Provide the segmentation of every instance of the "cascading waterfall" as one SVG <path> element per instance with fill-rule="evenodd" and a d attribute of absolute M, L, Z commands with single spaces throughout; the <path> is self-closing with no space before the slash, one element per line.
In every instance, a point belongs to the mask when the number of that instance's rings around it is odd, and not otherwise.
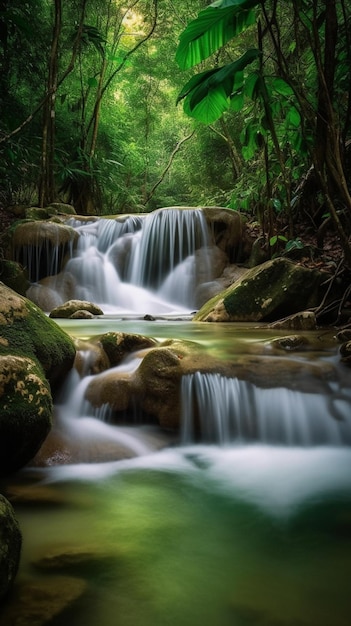
<path fill-rule="evenodd" d="M 334 446 L 351 444 L 351 390 L 327 396 L 280 388 L 261 389 L 248 382 L 215 374 L 197 372 L 183 377 L 181 390 L 182 402 L 182 444 L 191 444 L 196 440 L 198 431 L 201 441 L 226 445 L 236 443 L 260 442 L 266 444 L 280 444 L 292 446 L 307 446 L 328 444 Z"/>
<path fill-rule="evenodd" d="M 63 277 L 55 283 L 55 289 L 60 293 L 60 281 L 65 286 L 65 276 L 74 286 L 73 298 L 92 301 L 99 305 L 104 312 L 118 312 L 122 311 L 134 313 L 165 314 L 175 312 L 188 313 L 196 307 L 195 292 L 199 281 L 198 272 L 201 264 L 201 281 L 206 282 L 211 279 L 210 261 L 197 261 L 197 250 L 208 248 L 210 241 L 210 233 L 203 212 L 199 209 L 180 209 L 160 209 L 144 216 L 128 216 L 122 220 L 101 219 L 83 222 L 74 218 L 68 219 L 67 224 L 78 232 L 79 237 L 76 249 L 67 262 L 64 268 Z M 62 301 L 67 299 L 62 289 Z"/>

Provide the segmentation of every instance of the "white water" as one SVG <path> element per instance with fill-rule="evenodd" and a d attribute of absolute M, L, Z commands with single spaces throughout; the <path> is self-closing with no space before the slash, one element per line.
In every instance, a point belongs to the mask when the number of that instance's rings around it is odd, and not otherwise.
<path fill-rule="evenodd" d="M 21 251 L 35 283 L 29 295 L 32 299 L 41 298 L 39 291 L 48 288 L 47 280 L 38 283 L 40 265 L 41 277 L 45 269 L 45 257 L 47 261 L 46 274 L 50 277 L 51 301 L 56 306 L 70 298 L 90 301 L 100 306 L 104 313 L 114 313 L 148 315 L 186 314 L 196 309 L 196 289 L 199 285 L 199 272 L 201 272 L 201 283 L 205 283 L 212 278 L 210 263 L 197 258 L 196 251 L 207 249 L 212 240 L 202 209 L 174 209 L 160 209 L 144 216 L 128 216 L 116 219 L 94 219 L 86 221 L 70 218 L 66 223 L 80 235 L 75 250 L 71 247 L 68 251 L 69 258 L 60 273 L 59 246 L 49 251 L 39 247 L 28 247 Z"/>
<path fill-rule="evenodd" d="M 262 389 L 245 381 L 227 378 L 220 375 L 198 372 L 183 377 L 181 390 L 182 404 L 182 442 L 186 444 L 193 443 L 196 437 L 194 406 L 197 408 L 201 441 L 218 443 L 224 445 L 256 441 L 266 444 L 282 444 L 290 446 L 347 445 L 351 444 L 351 390 L 327 390 L 325 395 L 302 392 L 281 387 L 266 389 Z"/>

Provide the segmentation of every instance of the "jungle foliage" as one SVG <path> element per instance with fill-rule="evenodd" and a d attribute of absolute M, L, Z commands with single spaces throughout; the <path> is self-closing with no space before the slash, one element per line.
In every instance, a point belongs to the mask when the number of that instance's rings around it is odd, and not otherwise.
<path fill-rule="evenodd" d="M 255 215 L 270 246 L 294 245 L 296 224 L 306 219 L 314 230 L 331 226 L 338 234 L 349 266 L 351 262 L 349 238 L 351 230 L 350 164 L 351 76 L 351 8 L 345 0 L 219 0 L 210 4 L 205 0 L 73 0 L 68 4 L 60 0 L 0 0 L 0 204 L 27 203 L 44 205 L 57 199 L 72 202 L 79 213 L 110 213 L 149 211 L 158 206 L 177 205 L 221 204 Z"/>

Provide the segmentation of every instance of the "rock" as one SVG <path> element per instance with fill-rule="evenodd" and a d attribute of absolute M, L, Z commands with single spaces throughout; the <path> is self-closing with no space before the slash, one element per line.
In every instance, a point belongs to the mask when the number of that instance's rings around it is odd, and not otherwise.
<path fill-rule="evenodd" d="M 213 234 L 215 245 L 225 253 L 231 263 L 246 259 L 249 257 L 253 241 L 250 237 L 244 222 L 239 212 L 227 208 L 219 207 L 201 207 L 210 229 Z"/>
<path fill-rule="evenodd" d="M 74 278 L 71 274 L 63 272 L 55 276 L 49 276 L 42 279 L 38 282 L 30 286 L 26 293 L 27 297 L 44 311 L 49 312 L 60 306 L 65 302 L 73 298 L 76 283 Z"/>
<path fill-rule="evenodd" d="M 298 335 L 288 335 L 290 336 L 282 337 L 278 338 L 271 341 L 270 344 L 273 348 L 276 347 L 279 349 L 290 352 L 290 351 L 294 351 L 298 350 L 300 351 L 310 347 L 309 341 L 306 337 Z"/>
<path fill-rule="evenodd" d="M 155 347 L 157 343 L 154 339 L 140 335 L 123 333 L 124 332 L 110 332 L 102 335 L 98 338 L 98 342 L 102 347 L 109 360 L 110 366 L 115 366 L 121 363 L 122 360 L 128 355 L 134 352 L 147 348 Z"/>
<path fill-rule="evenodd" d="M 80 578 L 68 576 L 51 576 L 37 581 L 23 580 L 16 585 L 16 589 L 11 599 L 11 603 L 7 604 L 1 615 L 1 626 L 46 626 L 67 609 L 87 591 L 88 587 L 87 582 Z"/>
<path fill-rule="evenodd" d="M 283 258 L 277 258 L 249 270 L 238 280 L 223 292 L 206 303 L 194 317 L 194 321 L 220 322 L 251 321 L 275 321 L 292 313 L 296 313 L 316 305 L 320 298 L 320 287 L 325 278 L 323 274 L 316 270 L 310 270 Z"/>
<path fill-rule="evenodd" d="M 347 365 L 351 366 L 351 341 L 347 341 L 340 346 L 341 362 Z"/>
<path fill-rule="evenodd" d="M 47 207 L 47 211 L 49 215 L 55 215 L 59 214 L 68 215 L 76 215 L 76 212 L 73 206 L 70 204 L 65 203 L 61 202 L 53 202 Z"/>
<path fill-rule="evenodd" d="M 52 416 L 52 391 L 62 380 L 72 367 L 76 350 L 73 342 L 67 334 L 30 301 L 0 283 L 0 468 L 0 475 L 6 475 L 27 464 L 37 452 L 50 431 Z"/>
<path fill-rule="evenodd" d="M 50 431 L 52 414 L 52 400 L 49 385 L 37 363 L 30 359 L 25 357 L 6 355 L 8 356 L 0 356 L 0 475 L 6 475 L 26 465 L 34 456 Z"/>
<path fill-rule="evenodd" d="M 25 212 L 25 218 L 32 221 L 45 220 L 49 218 L 49 214 L 45 208 L 33 207 L 28 207 Z"/>
<path fill-rule="evenodd" d="M 36 559 L 33 565 L 36 569 L 46 572 L 52 571 L 57 572 L 63 571 L 73 575 L 85 577 L 90 573 L 95 576 L 98 574 L 107 576 L 109 571 L 113 570 L 119 555 L 110 551 L 103 551 L 99 545 L 92 544 L 87 546 L 81 545 L 75 546 L 69 545 L 66 547 L 54 547 L 51 551 Z"/>
<path fill-rule="evenodd" d="M 30 285 L 26 271 L 17 262 L 0 259 L 0 277 L 3 283 L 18 293 L 24 296 L 26 295 L 26 292 Z"/>
<path fill-rule="evenodd" d="M 94 314 L 87 310 L 83 310 L 82 309 L 75 311 L 71 316 L 70 314 L 70 319 L 92 319 L 94 318 Z"/>
<path fill-rule="evenodd" d="M 118 420 L 118 413 L 122 413 L 124 421 L 128 419 L 129 410 L 130 420 L 134 422 L 136 408 L 142 411 L 144 422 L 156 420 L 163 429 L 179 429 L 181 416 L 181 385 L 183 376 L 197 372 L 219 374 L 226 377 L 244 380 L 262 388 L 281 387 L 314 393 L 325 393 L 325 386 L 338 378 L 334 365 L 326 362 L 313 363 L 308 361 L 293 360 L 271 354 L 272 348 L 277 347 L 277 354 L 281 350 L 298 349 L 303 350 L 307 348 L 304 338 L 296 336 L 281 338 L 281 345 L 270 347 L 270 355 L 262 354 L 251 354 L 239 355 L 233 362 L 225 362 L 212 356 L 204 349 L 192 342 L 180 341 L 165 341 L 158 347 L 148 350 L 138 368 L 131 372 L 108 370 L 92 380 L 87 388 L 86 397 L 94 407 L 101 407 L 108 404 L 117 414 L 112 418 Z"/>
<path fill-rule="evenodd" d="M 347 342 L 351 341 L 351 330 L 350 328 L 348 329 L 344 329 L 338 332 L 336 336 L 336 339 L 340 342 Z"/>
<path fill-rule="evenodd" d="M 315 315 L 312 311 L 303 311 L 278 321 L 270 324 L 270 328 L 278 329 L 297 330 L 303 331 L 314 330 L 317 328 L 317 323 Z"/>
<path fill-rule="evenodd" d="M 49 319 L 36 305 L 4 285 L 0 282 L 0 328 L 1 332 L 0 355 L 16 355 L 30 358 L 42 365 L 43 371 L 51 386 L 58 384 L 71 368 L 74 362 L 75 352 L 74 342 L 54 321 Z"/>
<path fill-rule="evenodd" d="M 20 558 L 22 538 L 18 523 L 15 517 L 13 509 L 11 505 L 4 496 L 0 495 L 0 603 L 11 589 L 18 569 Z M 3 624 L 2 619 L 0 624 Z"/>
<path fill-rule="evenodd" d="M 50 313 L 50 318 L 71 318 L 77 311 L 81 312 L 86 311 L 92 314 L 92 316 L 97 315 L 103 315 L 103 312 L 100 307 L 91 302 L 78 300 L 69 300 L 63 304 L 53 309 Z"/>
<path fill-rule="evenodd" d="M 74 246 L 79 236 L 77 232 L 71 227 L 52 220 L 38 220 L 34 221 L 24 221 L 19 223 L 15 223 L 9 231 L 9 235 L 10 239 L 6 256 L 19 262 L 25 267 L 28 263 L 28 257 L 39 259 L 36 267 L 30 267 L 29 278 L 32 282 L 51 274 L 60 272 L 64 263 L 66 253 Z"/>

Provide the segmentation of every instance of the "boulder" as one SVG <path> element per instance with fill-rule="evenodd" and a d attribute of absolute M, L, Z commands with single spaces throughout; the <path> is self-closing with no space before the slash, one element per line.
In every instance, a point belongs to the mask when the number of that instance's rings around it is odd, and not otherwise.
<path fill-rule="evenodd" d="M 35 455 L 50 431 L 52 420 L 52 399 L 49 385 L 44 377 L 41 369 L 36 362 L 26 357 L 6 355 L 0 357 L 0 475 L 5 475 L 15 471 L 27 464 Z"/>
<path fill-rule="evenodd" d="M 75 354 L 74 342 L 54 321 L 49 319 L 38 307 L 27 299 L 0 283 L 0 328 L 1 332 L 0 349 L 0 355 L 14 355 L 31 358 L 40 364 L 46 377 L 52 386 L 58 384 L 65 376 L 73 365 Z"/>
<path fill-rule="evenodd" d="M 249 270 L 240 278 L 224 291 L 213 298 L 202 307 L 194 317 L 194 321 L 219 322 L 247 322 L 274 321 L 317 305 L 320 301 L 321 295 L 321 286 L 325 279 L 325 274 L 316 270 L 311 270 L 295 264 L 285 258 L 276 258 Z"/>
<path fill-rule="evenodd" d="M 0 460 L 0 474 L 4 475 L 13 472 L 26 464 L 34 457 L 50 430 L 52 417 L 52 390 L 63 380 L 73 364 L 76 350 L 72 339 L 37 307 L 28 300 L 0 283 Z"/>
<path fill-rule="evenodd" d="M 254 240 L 251 238 L 240 213 L 231 209 L 220 207 L 206 207 L 201 207 L 206 219 L 207 223 L 213 235 L 215 245 L 225 253 L 231 263 L 246 259 L 249 257 Z"/>
<path fill-rule="evenodd" d="M 134 352 L 147 348 L 155 347 L 157 343 L 154 339 L 140 335 L 134 334 L 129 334 L 121 332 L 110 332 L 102 335 L 98 338 L 98 342 L 104 351 L 109 361 L 111 367 L 113 367 L 120 364 L 125 357 Z"/>
<path fill-rule="evenodd" d="M 300 336 L 290 336 L 281 339 L 276 345 L 271 341 L 270 351 L 264 347 L 265 354 L 248 354 L 240 355 L 233 361 L 225 362 L 210 355 L 204 348 L 193 342 L 168 340 L 156 347 L 145 351 L 145 355 L 139 366 L 133 371 L 108 370 L 93 379 L 89 384 L 86 391 L 86 398 L 96 408 L 108 405 L 114 413 L 112 419 L 118 423 L 121 414 L 123 421 L 135 421 L 135 408 L 144 421 L 155 421 L 164 429 L 179 429 L 181 417 L 181 393 L 182 377 L 197 372 L 218 374 L 225 377 L 243 380 L 262 388 L 283 387 L 314 393 L 324 393 L 327 385 L 338 378 L 333 364 L 321 361 L 317 363 L 288 359 L 282 354 L 285 350 L 305 351 L 308 347 L 304 338 Z"/>
<path fill-rule="evenodd" d="M 82 312 L 87 312 L 92 314 L 92 316 L 97 315 L 103 315 L 103 312 L 100 307 L 91 302 L 78 300 L 70 300 L 59 306 L 54 308 L 50 313 L 50 318 L 72 318 L 75 313 L 80 312 L 79 317 L 83 317 Z"/>
<path fill-rule="evenodd" d="M 18 569 L 20 558 L 22 538 L 18 523 L 15 517 L 13 509 L 11 505 L 4 496 L 0 495 L 0 603 L 8 593 L 11 588 Z"/>
<path fill-rule="evenodd" d="M 56 274 L 62 269 L 66 254 L 70 248 L 74 247 L 79 235 L 73 228 L 62 223 L 58 220 L 36 220 L 17 222 L 8 230 L 8 248 L 6 253 L 8 258 L 18 261 L 24 266 L 28 266 L 29 275 L 29 279 L 34 282 L 45 276 L 52 274 Z M 35 267 L 32 267 L 34 257 L 36 260 Z"/>
<path fill-rule="evenodd" d="M 18 293 L 24 296 L 26 295 L 26 292 L 30 285 L 26 271 L 22 268 L 20 264 L 14 261 L 4 260 L 6 259 L 0 259 L 0 277 L 3 283 Z"/>

